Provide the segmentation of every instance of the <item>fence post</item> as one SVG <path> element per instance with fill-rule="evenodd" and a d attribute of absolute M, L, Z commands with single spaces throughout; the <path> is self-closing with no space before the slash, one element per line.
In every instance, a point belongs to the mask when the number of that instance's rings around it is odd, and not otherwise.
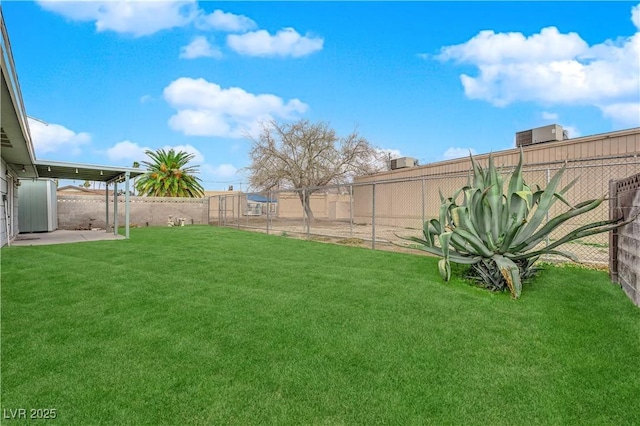
<path fill-rule="evenodd" d="M 546 186 L 548 186 L 550 181 L 550 171 L 549 167 L 547 167 L 546 172 Z M 545 246 L 549 246 L 550 241 L 549 238 L 550 233 L 549 232 L 546 236 L 545 241 Z M 549 210 L 547 210 L 546 215 L 546 222 L 544 223 L 548 223 L 549 221 Z"/>
<path fill-rule="evenodd" d="M 307 239 L 310 239 L 310 219 L 305 209 L 306 221 L 306 229 Z M 310 196 L 306 191 L 304 195 L 305 201 L 305 203 L 310 210 Z"/>
<path fill-rule="evenodd" d="M 246 192 L 245 195 L 245 199 L 244 203 L 245 207 L 243 207 L 247 210 L 247 214 L 244 214 L 245 220 L 245 224 L 248 229 L 249 227 L 249 218 L 250 218 L 248 205 L 249 197 L 248 199 L 249 192 Z"/>
<path fill-rule="evenodd" d="M 618 230 L 617 228 L 609 232 L 609 262 L 610 278 L 613 283 L 618 283 L 618 261 L 617 257 L 618 251 Z M 618 198 L 617 189 L 617 181 L 613 180 L 609 180 L 609 219 L 612 220 L 618 218 L 617 205 Z"/>
<path fill-rule="evenodd" d="M 300 193 L 299 197 L 301 198 L 302 209 L 302 221 L 303 221 L 302 225 L 303 225 L 302 231 L 303 233 L 306 225 L 306 214 L 305 205 L 304 194 L 301 188 L 299 192 Z"/>
<path fill-rule="evenodd" d="M 375 216 L 376 194 L 376 185 L 377 184 L 373 183 L 372 188 L 372 249 L 375 250 L 375 234 L 376 236 L 375 229 Z"/>
<path fill-rule="evenodd" d="M 353 237 L 353 185 L 351 184 L 349 188 L 350 200 L 350 237 Z"/>
<path fill-rule="evenodd" d="M 267 194 L 267 213 L 266 228 L 266 232 L 268 236 L 270 232 L 270 210 L 271 196 L 271 192 L 270 190 Z"/>
<path fill-rule="evenodd" d="M 422 222 L 421 224 L 423 228 L 425 221 L 425 182 L 424 177 L 421 181 L 422 202 Z"/>
<path fill-rule="evenodd" d="M 223 211 L 222 196 L 217 196 L 218 212 L 218 221 L 217 225 L 220 226 L 222 226 L 223 221 L 222 212 Z"/>

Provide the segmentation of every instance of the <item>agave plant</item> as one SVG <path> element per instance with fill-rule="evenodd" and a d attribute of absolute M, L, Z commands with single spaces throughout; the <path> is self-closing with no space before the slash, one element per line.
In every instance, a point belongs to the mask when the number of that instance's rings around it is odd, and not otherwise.
<path fill-rule="evenodd" d="M 611 230 L 631 222 L 635 218 L 594 222 L 577 228 L 551 243 L 541 247 L 539 245 L 549 234 L 566 221 L 596 208 L 603 202 L 606 196 L 572 205 L 566 200 L 565 194 L 579 179 L 574 180 L 563 188 L 558 189 L 566 164 L 552 178 L 545 189 L 529 187 L 522 176 L 523 154 L 521 149 L 519 162 L 512 174 L 505 192 L 501 171 L 496 168 L 491 154 L 487 170 L 483 169 L 471 155 L 473 179 L 447 199 L 440 193 L 441 203 L 439 218 L 424 222 L 423 232 L 424 238 L 408 237 L 403 238 L 419 244 L 415 247 L 443 258 L 438 263 L 440 274 L 446 282 L 451 276 L 451 262 L 470 265 L 475 276 L 490 289 L 499 290 L 508 288 L 515 299 L 521 295 L 522 281 L 535 273 L 534 264 L 542 254 L 557 255 L 578 261 L 573 253 L 558 250 L 559 246 L 570 241 Z M 565 212 L 546 221 L 551 208 L 557 200 L 569 207 Z M 457 204 L 461 193 L 463 202 Z"/>

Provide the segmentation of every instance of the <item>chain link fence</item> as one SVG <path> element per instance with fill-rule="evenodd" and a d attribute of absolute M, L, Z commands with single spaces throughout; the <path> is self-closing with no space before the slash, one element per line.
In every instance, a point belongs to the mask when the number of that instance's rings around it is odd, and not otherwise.
<path fill-rule="evenodd" d="M 412 178 L 311 188 L 251 193 L 234 193 L 210 197 L 210 224 L 248 229 L 286 237 L 294 237 L 364 246 L 379 249 L 404 251 L 398 246 L 411 244 L 399 237 L 422 236 L 422 224 L 427 220 L 439 217 L 440 193 L 445 197 L 451 197 L 456 190 L 466 185 L 471 175 L 471 170 L 461 173 L 428 175 Z M 608 194 L 609 181 L 623 178 L 640 172 L 640 159 L 634 156 L 616 158 L 568 162 L 559 186 L 560 189 L 578 177 L 577 183 L 568 191 L 565 198 L 571 205 Z M 584 238 L 564 245 L 559 249 L 574 253 L 582 262 L 601 265 L 608 265 L 608 233 Z M 598 208 L 568 221 L 557 228 L 542 245 L 560 238 L 572 230 L 585 224 L 609 219 L 608 202 L 603 202 Z M 525 182 L 535 190 L 536 185 L 544 188 L 565 162 L 527 165 L 522 169 Z M 567 210 L 568 206 L 558 200 L 550 210 L 547 220 Z M 506 186 L 513 167 L 506 167 L 502 169 Z"/>

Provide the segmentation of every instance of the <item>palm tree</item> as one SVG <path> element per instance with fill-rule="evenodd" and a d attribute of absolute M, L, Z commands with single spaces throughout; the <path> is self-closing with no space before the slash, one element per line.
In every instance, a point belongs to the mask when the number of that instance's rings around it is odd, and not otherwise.
<path fill-rule="evenodd" d="M 146 150 L 145 153 L 152 161 L 144 161 L 141 163 L 147 166 L 147 172 L 139 178 L 135 186 L 141 195 L 168 197 L 203 197 L 204 190 L 200 183 L 200 179 L 193 174 L 197 173 L 198 166 L 186 166 L 196 156 L 182 151 L 177 152 L 171 148 L 168 152 L 163 149 L 159 149 L 155 151 Z"/>

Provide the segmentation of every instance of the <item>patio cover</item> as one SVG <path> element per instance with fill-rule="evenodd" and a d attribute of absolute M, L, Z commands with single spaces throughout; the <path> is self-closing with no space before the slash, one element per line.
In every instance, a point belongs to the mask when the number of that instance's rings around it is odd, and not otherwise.
<path fill-rule="evenodd" d="M 270 199 L 261 195 L 257 194 L 248 194 L 246 198 L 250 201 L 261 203 L 277 203 L 277 199 Z"/>
<path fill-rule="evenodd" d="M 128 172 L 131 177 L 135 177 L 146 173 L 142 170 L 137 168 L 133 168 L 86 164 L 82 163 L 73 163 L 43 160 L 35 160 L 34 164 L 36 167 L 39 177 L 44 178 L 51 178 L 81 180 L 97 181 L 110 183 L 124 176 Z"/>
<path fill-rule="evenodd" d="M 108 233 L 109 223 L 109 196 L 108 188 L 109 184 L 114 184 L 114 234 L 118 233 L 117 186 L 119 182 L 125 182 L 125 237 L 129 239 L 130 221 L 130 178 L 136 177 L 145 173 L 145 172 L 137 168 L 107 166 L 42 160 L 35 160 L 34 165 L 40 178 L 73 179 L 106 182 L 106 189 L 105 193 L 106 201 L 105 215 L 106 215 L 105 227 Z"/>

